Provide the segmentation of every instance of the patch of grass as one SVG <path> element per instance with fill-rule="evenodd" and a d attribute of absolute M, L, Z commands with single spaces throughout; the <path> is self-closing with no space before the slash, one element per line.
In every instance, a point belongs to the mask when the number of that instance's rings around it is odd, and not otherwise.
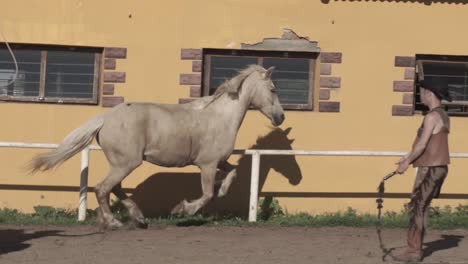
<path fill-rule="evenodd" d="M 259 207 L 260 207 L 257 214 L 257 219 L 261 220 L 266 221 L 276 216 L 284 216 L 285 214 L 278 201 L 278 200 L 274 199 L 270 196 L 271 197 L 266 197 L 259 200 Z"/>
<path fill-rule="evenodd" d="M 33 224 L 36 225 L 68 225 L 85 224 L 94 223 L 96 219 L 96 213 L 92 210 L 87 210 L 87 220 L 82 222 L 77 222 L 78 214 L 78 210 L 69 210 L 57 208 L 46 206 L 35 206 L 34 209 L 34 213 L 29 214 L 20 212 L 15 209 L 7 209 L 9 208 L 0 209 L 0 223 L 27 225 Z"/>
<path fill-rule="evenodd" d="M 287 226 L 328 227 L 344 226 L 355 227 L 374 227 L 377 223 L 377 216 L 368 214 L 361 214 L 351 208 L 343 212 L 336 212 L 313 215 L 306 213 L 289 214 L 282 209 L 277 201 L 269 198 L 261 199 L 259 203 L 258 221 L 255 223 L 250 223 L 246 219 L 235 216 L 223 215 L 207 215 L 199 214 L 192 216 L 177 216 L 169 215 L 156 218 L 148 218 L 147 221 L 150 225 L 167 226 Z M 34 213 L 26 214 L 13 209 L 0 209 L 0 223 L 14 224 L 61 225 L 92 224 L 96 224 L 97 220 L 96 212 L 92 210 L 88 210 L 87 215 L 87 220 L 83 222 L 77 222 L 77 218 L 78 214 L 77 210 L 68 210 L 43 206 L 37 206 Z M 430 217 L 429 226 L 434 229 L 468 228 L 468 205 L 460 205 L 456 207 L 434 207 L 430 208 Z M 405 209 L 400 212 L 387 212 L 383 214 L 381 226 L 385 228 L 406 228 L 408 224 L 408 213 Z M 129 216 L 123 205 L 118 201 L 112 203 L 111 207 L 117 218 L 124 222 L 129 221 Z"/>
<path fill-rule="evenodd" d="M 441 229 L 464 228 L 468 228 L 468 205 L 459 205 L 454 208 L 447 206 L 443 208 L 436 207 L 432 207 L 430 211 L 430 226 L 436 228 Z"/>

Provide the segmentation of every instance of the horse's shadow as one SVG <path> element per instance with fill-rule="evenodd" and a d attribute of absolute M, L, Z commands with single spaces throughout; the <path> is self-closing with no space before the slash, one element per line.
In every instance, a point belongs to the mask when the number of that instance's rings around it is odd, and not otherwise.
<path fill-rule="evenodd" d="M 441 239 L 425 243 L 423 244 L 426 246 L 423 252 L 423 257 L 425 258 L 432 255 L 434 252 L 448 249 L 456 247 L 460 246 L 459 245 L 459 244 L 464 237 L 465 236 L 449 235 L 441 235 Z"/>
<path fill-rule="evenodd" d="M 35 239 L 52 236 L 59 237 L 78 237 L 92 235 L 99 233 L 99 232 L 90 233 L 90 234 L 75 235 L 71 235 L 61 234 L 65 231 L 61 230 L 47 230 L 28 232 L 22 229 L 0 229 L 0 257 L 4 254 L 24 250 L 30 247 L 32 245 L 25 242 Z"/>
<path fill-rule="evenodd" d="M 6 229 L 4 230 L 0 230 L 0 255 L 6 254 L 12 252 L 23 250 L 30 247 L 30 244 L 26 243 L 25 242 L 30 240 L 48 236 L 53 236 L 58 234 L 63 231 L 52 230 L 44 231 L 38 231 L 31 233 L 25 233 L 25 231 L 21 229 Z"/>
<path fill-rule="evenodd" d="M 139 206 L 145 216 L 152 217 L 165 216 L 169 214 L 172 208 L 184 199 L 195 199 L 201 196 L 200 173 L 156 173 L 148 178 L 134 189 L 132 198 Z M 237 177 L 232 183 L 226 196 L 215 199 L 201 210 L 204 213 L 222 215 L 226 214 L 244 217 L 248 215 L 250 191 L 251 155 L 244 155 L 239 159 L 237 169 Z M 270 169 L 277 171 L 286 178 L 291 185 L 296 185 L 300 183 L 302 176 L 299 166 L 294 156 L 290 155 L 270 155 L 261 157 L 259 177 L 259 191 L 261 191 L 269 173 Z M 265 136 L 258 138 L 256 144 L 250 147 L 250 149 L 271 149 L 292 150 L 291 144 L 294 140 L 287 138 L 291 128 L 286 129 L 276 128 Z"/>

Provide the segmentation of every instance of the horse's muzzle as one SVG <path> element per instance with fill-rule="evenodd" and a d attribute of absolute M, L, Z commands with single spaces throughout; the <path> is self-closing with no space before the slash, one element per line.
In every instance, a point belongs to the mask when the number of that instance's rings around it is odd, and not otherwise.
<path fill-rule="evenodd" d="M 279 114 L 281 115 L 273 115 L 272 123 L 274 126 L 278 126 L 282 124 L 285 118 L 284 114 Z"/>

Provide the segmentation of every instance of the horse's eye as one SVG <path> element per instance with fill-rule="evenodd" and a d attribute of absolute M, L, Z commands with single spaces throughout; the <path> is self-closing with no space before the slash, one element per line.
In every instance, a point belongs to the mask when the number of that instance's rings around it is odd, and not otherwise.
<path fill-rule="evenodd" d="M 272 89 L 271 91 L 272 93 L 276 93 L 278 92 L 274 89 Z"/>

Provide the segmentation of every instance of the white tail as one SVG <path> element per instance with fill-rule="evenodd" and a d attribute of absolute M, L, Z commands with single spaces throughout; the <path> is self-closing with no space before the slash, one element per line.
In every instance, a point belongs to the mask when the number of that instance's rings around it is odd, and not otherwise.
<path fill-rule="evenodd" d="M 39 154 L 32 159 L 28 167 L 31 173 L 38 171 L 45 171 L 58 166 L 76 154 L 90 144 L 104 124 L 104 115 L 100 115 L 90 120 L 67 135 L 57 149 L 43 154 Z"/>

